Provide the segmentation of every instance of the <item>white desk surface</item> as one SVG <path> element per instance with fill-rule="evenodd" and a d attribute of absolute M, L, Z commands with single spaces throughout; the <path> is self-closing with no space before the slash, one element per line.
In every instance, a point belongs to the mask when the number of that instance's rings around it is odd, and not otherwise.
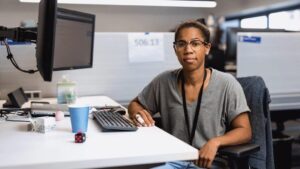
<path fill-rule="evenodd" d="M 26 131 L 28 122 L 0 122 L 0 131 L 1 135 L 0 144 L 0 168 L 14 168 L 31 169 L 35 168 L 40 169 L 54 168 L 58 169 L 79 168 L 91 168 L 112 167 L 133 165 L 157 163 L 169 161 L 184 160 L 190 160 L 197 159 L 198 151 L 194 148 L 156 127 L 141 127 L 135 132 L 102 132 L 94 120 L 90 119 L 88 125 L 87 138 L 85 143 L 74 143 L 74 135 L 71 131 L 70 118 L 66 118 L 62 121 L 58 121 L 55 130 L 45 134 Z M 117 103 L 106 97 L 96 97 L 91 99 L 98 100 L 98 104 L 105 102 L 108 104 Z M 83 100 L 90 100 L 85 98 Z"/>

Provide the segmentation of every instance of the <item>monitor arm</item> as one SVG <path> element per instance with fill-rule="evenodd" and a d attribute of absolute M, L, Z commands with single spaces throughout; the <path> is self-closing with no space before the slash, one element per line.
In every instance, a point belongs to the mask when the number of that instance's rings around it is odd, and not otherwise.
<path fill-rule="evenodd" d="M 14 41 L 21 42 L 33 42 L 35 43 L 37 39 L 37 29 L 36 27 L 30 28 L 23 28 L 19 27 L 13 28 L 8 28 L 1 26 L 0 27 L 0 41 L 4 41 L 6 38 L 11 39 Z"/>
<path fill-rule="evenodd" d="M 8 28 L 1 26 L 0 27 L 0 42 L 3 42 L 7 49 L 7 59 L 9 59 L 16 69 L 25 73 L 29 73 L 31 74 L 37 72 L 37 70 L 31 70 L 33 69 L 27 70 L 25 70 L 18 66 L 18 65 L 11 52 L 8 44 L 6 41 L 7 38 L 17 42 L 29 42 L 36 43 L 37 39 L 37 29 L 36 27 L 32 28 L 23 28 L 19 27 L 15 28 Z"/>

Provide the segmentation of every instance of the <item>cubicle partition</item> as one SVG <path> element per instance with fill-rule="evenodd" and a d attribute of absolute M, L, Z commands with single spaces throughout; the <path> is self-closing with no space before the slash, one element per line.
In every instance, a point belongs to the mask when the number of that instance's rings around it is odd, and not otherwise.
<path fill-rule="evenodd" d="M 94 51 L 93 68 L 74 70 L 58 71 L 54 71 L 52 82 L 44 82 L 39 73 L 31 74 L 26 74 L 18 71 L 6 58 L 6 50 L 4 46 L 0 46 L 0 98 L 4 99 L 8 93 L 21 86 L 26 90 L 41 90 L 44 97 L 56 97 L 56 84 L 64 74 L 69 79 L 76 82 L 77 86 L 77 92 L 79 96 L 96 95 L 105 95 L 110 97 L 119 102 L 127 102 L 137 95 L 139 91 L 159 73 L 165 70 L 177 68 L 180 66 L 178 62 L 172 46 L 174 38 L 174 33 L 129 33 L 123 32 L 121 33 L 95 33 Z M 25 69 L 29 69 L 36 68 L 35 51 L 35 44 L 24 44 L 22 45 L 12 45 L 11 50 L 18 64 Z M 139 51 L 136 46 L 132 46 L 132 42 L 143 46 L 145 50 Z M 148 38 L 149 45 L 143 38 L 147 36 L 153 37 L 152 41 Z M 147 59 L 147 55 L 154 56 Z M 145 44 L 151 47 L 145 48 Z"/>
<path fill-rule="evenodd" d="M 300 42 L 300 33 L 292 32 L 278 33 L 245 32 L 241 33 L 238 33 L 237 52 L 237 77 L 249 76 L 253 76 L 257 75 L 263 77 L 269 90 L 271 97 L 270 109 L 271 113 L 271 119 L 276 122 L 276 129 L 279 133 L 285 129 L 284 123 L 285 121 L 300 118 L 300 50 L 299 46 Z"/>
<path fill-rule="evenodd" d="M 288 120 L 294 120 L 300 117 L 300 46 L 299 48 L 300 40 L 300 33 L 291 32 L 281 33 L 259 33 L 250 32 L 246 33 L 238 33 L 237 52 L 237 77 L 258 75 L 263 77 L 270 92 L 271 98 L 270 111 L 271 109 L 271 117 L 272 121 L 276 122 L 276 130 L 273 130 L 272 137 L 273 135 L 273 144 L 275 168 L 291 168 L 292 152 L 291 154 L 293 140 L 293 136 L 285 135 L 289 132 L 283 132 L 285 129 L 284 122 Z"/>
<path fill-rule="evenodd" d="M 300 40 L 300 33 L 295 33 L 289 32 L 283 33 L 275 32 L 277 33 L 247 32 L 238 33 L 237 51 L 237 76 L 239 77 L 257 75 L 263 77 L 270 92 L 272 101 L 271 106 L 271 110 L 288 109 L 300 109 L 300 46 L 299 48 Z"/>

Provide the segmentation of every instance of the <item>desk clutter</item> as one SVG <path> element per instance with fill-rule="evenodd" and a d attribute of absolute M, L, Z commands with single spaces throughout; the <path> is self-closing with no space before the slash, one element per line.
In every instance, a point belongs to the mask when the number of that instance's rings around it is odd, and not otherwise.
<path fill-rule="evenodd" d="M 9 114 L 4 114 L 0 119 L 4 119 L 0 124 L 0 130 L 1 136 L 0 143 L 2 146 L 0 153 L 2 159 L 0 163 L 0 168 L 50 168 L 54 166 L 57 168 L 117 168 L 123 166 L 122 168 L 128 168 L 130 164 L 135 167 L 141 164 L 147 164 L 160 163 L 165 161 L 186 160 L 195 160 L 198 156 L 198 150 L 194 148 L 156 127 L 141 128 L 136 132 L 101 132 L 100 128 L 91 116 L 88 120 L 88 129 L 87 133 L 82 132 L 76 136 L 77 132 L 72 134 L 71 127 L 71 122 L 70 117 L 64 117 L 64 120 L 59 121 L 55 121 L 56 125 L 50 132 L 42 133 L 27 131 L 27 125 L 31 122 L 13 122 L 5 120 L 5 115 L 10 116 L 12 112 Z M 97 105 L 94 110 L 101 108 L 115 107 L 114 109 L 121 113 L 125 113 L 127 111 L 121 111 L 123 107 L 118 103 L 110 98 L 105 96 L 91 96 L 89 97 L 80 97 L 77 101 L 82 104 Z M 42 101 L 56 102 L 56 98 L 42 99 Z M 158 140 L 153 140 L 153 137 L 161 138 Z M 31 107 L 28 101 L 25 106 Z M 18 115 L 23 115 L 20 111 Z M 94 115 L 91 112 L 89 116 Z M 140 148 L 144 149 L 141 152 Z"/>
<path fill-rule="evenodd" d="M 4 109 L 0 109 L 0 118 L 7 121 L 13 121 L 26 122 L 30 122 L 31 117 L 30 116 L 30 108 L 2 108 Z"/>
<path fill-rule="evenodd" d="M 45 133 L 54 130 L 54 129 L 56 125 L 56 121 L 59 121 L 63 119 L 64 117 L 64 115 L 62 113 L 58 112 L 55 114 L 55 117 L 51 117 L 47 116 L 43 117 L 32 118 L 31 113 L 30 115 L 31 109 L 29 108 L 24 108 L 26 109 L 18 108 L 3 108 L 5 109 L 0 109 L 0 118 L 6 121 L 17 122 L 29 122 L 28 125 L 28 131 L 33 131 L 41 133 Z"/>
<path fill-rule="evenodd" d="M 66 108 L 66 105 L 50 104 L 46 103 L 46 104 L 42 103 L 42 104 L 38 103 L 34 103 L 30 105 L 34 108 L 28 108 L 24 109 L 20 108 L 8 108 L 0 109 L 0 116 L 7 121 L 26 122 L 31 122 L 28 126 L 28 130 L 37 132 L 42 133 L 46 133 L 51 131 L 55 129 L 56 121 L 64 120 Z M 126 110 L 120 106 L 104 106 L 98 107 L 96 106 L 89 110 L 94 119 L 96 123 L 104 132 L 121 131 L 136 131 L 138 128 L 127 118 L 123 115 L 126 115 Z M 84 134 L 87 130 L 87 123 L 79 122 L 75 124 L 73 123 L 75 117 L 73 114 L 73 120 L 71 119 L 72 125 L 72 129 L 73 133 L 83 132 Z M 37 109 L 44 109 L 45 113 L 37 115 L 36 113 Z M 79 121 L 84 121 L 81 117 Z M 74 127 L 79 128 L 75 130 L 74 131 Z M 45 110 L 49 108 L 52 110 Z M 65 111 L 59 111 L 63 109 Z"/>
<path fill-rule="evenodd" d="M 84 143 L 86 139 L 86 134 L 84 133 L 79 132 L 75 134 L 75 143 Z"/>
<path fill-rule="evenodd" d="M 42 102 L 32 101 L 31 104 L 31 116 L 34 117 L 52 116 L 55 117 L 57 112 L 65 113 L 64 114 L 65 116 L 69 116 L 68 105 L 69 104 L 51 104 L 48 102 Z"/>
<path fill-rule="evenodd" d="M 46 133 L 55 129 L 56 125 L 55 118 L 53 117 L 37 117 L 39 118 L 32 119 L 30 124 L 28 124 L 28 129 L 29 131 L 33 131 L 41 133 Z"/>

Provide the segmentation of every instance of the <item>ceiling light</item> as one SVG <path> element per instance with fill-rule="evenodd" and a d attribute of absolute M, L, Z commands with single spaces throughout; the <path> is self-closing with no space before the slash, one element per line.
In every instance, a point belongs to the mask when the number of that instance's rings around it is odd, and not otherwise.
<path fill-rule="evenodd" d="M 183 0 L 58 0 L 58 3 L 67 4 L 72 4 L 93 5 L 109 5 L 130 6 L 149 6 L 170 7 L 185 7 L 200 8 L 198 7 L 207 8 L 212 8 L 217 6 L 215 5 L 217 5 L 215 1 L 205 0 L 207 1 Z M 20 2 L 37 3 L 40 1 L 38 0 L 19 0 Z"/>

